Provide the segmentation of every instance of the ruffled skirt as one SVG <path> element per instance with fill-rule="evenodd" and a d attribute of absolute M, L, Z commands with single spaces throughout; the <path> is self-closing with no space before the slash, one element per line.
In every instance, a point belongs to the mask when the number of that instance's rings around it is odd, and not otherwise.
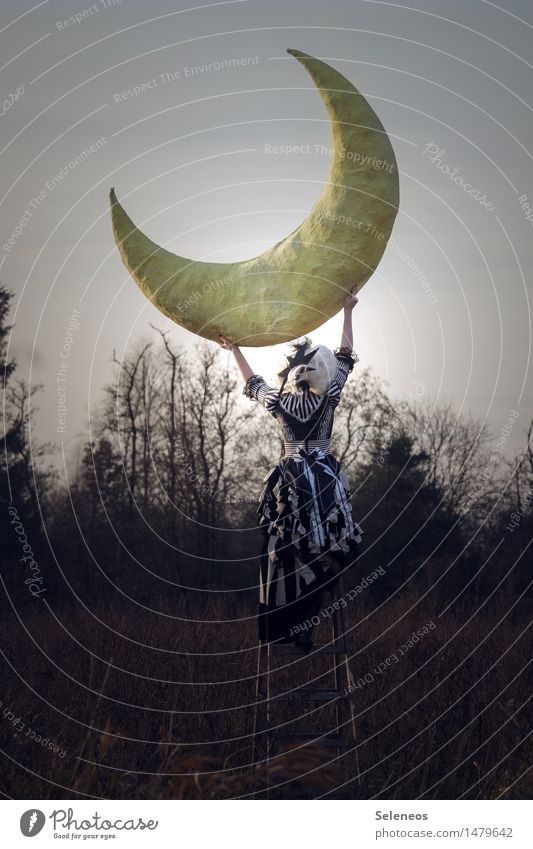
<path fill-rule="evenodd" d="M 352 517 L 349 482 L 338 461 L 333 455 L 317 451 L 306 452 L 302 450 L 298 454 L 284 458 L 266 475 L 258 509 L 263 541 L 260 562 L 259 638 L 268 641 L 291 637 L 293 632 L 320 609 L 322 591 L 335 583 L 322 555 L 330 552 L 343 568 L 351 565 L 357 559 L 362 530 Z"/>

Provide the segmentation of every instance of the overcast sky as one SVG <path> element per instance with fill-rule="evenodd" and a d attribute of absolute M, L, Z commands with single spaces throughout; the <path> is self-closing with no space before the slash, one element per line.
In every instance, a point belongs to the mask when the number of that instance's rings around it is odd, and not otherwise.
<path fill-rule="evenodd" d="M 2 89 L 0 278 L 16 295 L 16 313 L 11 345 L 21 372 L 47 387 L 39 400 L 39 437 L 71 444 L 86 427 L 89 408 L 111 376 L 113 348 L 120 355 L 150 333 L 150 323 L 171 328 L 175 342 L 190 348 L 199 338 L 169 322 L 147 301 L 127 275 L 112 239 L 107 193 L 112 184 L 134 220 L 157 242 L 184 256 L 221 262 L 248 258 L 263 251 L 297 227 L 320 194 L 328 172 L 329 156 L 315 152 L 315 145 L 330 145 L 330 131 L 323 103 L 304 68 L 284 51 L 292 46 L 323 59 L 353 81 L 376 109 L 393 142 L 400 171 L 401 203 L 393 238 L 377 271 L 362 291 L 355 316 L 358 369 L 371 367 L 399 398 L 423 385 L 426 398 L 453 401 L 457 409 L 484 418 L 496 434 L 514 410 L 519 413 L 506 447 L 510 450 L 524 444 L 523 430 L 532 414 L 530 272 L 533 251 L 532 84 L 533 6 L 526 0 L 503 0 L 499 4 L 473 0 L 417 0 L 404 4 L 374 0 L 238 0 L 213 4 L 179 0 L 77 2 L 6 0 L 1 3 Z M 57 377 L 69 316 L 80 312 L 69 353 L 66 429 L 58 435 Z M 313 341 L 339 345 L 341 315 L 312 334 Z M 255 371 L 271 375 L 272 349 L 246 349 Z M 267 155 L 265 145 L 311 145 L 312 154 Z M 235 58 L 249 61 L 219 71 L 209 65 Z M 469 195 L 453 175 L 473 187 Z M 74 158 L 89 149 L 80 165 Z"/>

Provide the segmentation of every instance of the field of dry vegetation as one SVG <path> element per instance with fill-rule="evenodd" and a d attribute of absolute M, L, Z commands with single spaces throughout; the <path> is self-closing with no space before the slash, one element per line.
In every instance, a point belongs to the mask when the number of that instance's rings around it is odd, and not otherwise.
<path fill-rule="evenodd" d="M 255 622 L 248 618 L 253 600 L 218 596 L 200 609 L 197 601 L 185 599 L 173 619 L 121 606 L 78 610 L 56 620 L 54 609 L 43 606 L 24 618 L 24 629 L 12 614 L 2 618 L 2 643 L 5 655 L 1 705 L 22 719 L 26 727 L 18 731 L 9 715 L 1 721 L 4 753 L 3 793 L 16 798 L 206 798 L 265 797 L 267 776 L 263 763 L 250 764 L 256 660 Z M 356 689 L 361 783 L 356 783 L 354 756 L 306 745 L 270 761 L 268 797 L 297 798 L 519 798 L 526 796 L 527 743 L 527 646 L 524 633 L 525 616 L 507 617 L 509 594 L 503 585 L 478 613 L 479 602 L 457 604 L 439 616 L 438 594 L 421 601 L 410 593 L 379 608 L 361 595 L 356 608 L 348 610 L 353 672 L 362 684 Z M 281 669 L 271 677 L 274 689 L 289 690 L 325 669 L 303 657 L 277 659 Z M 332 728 L 332 708 L 318 706 L 311 715 L 287 728 L 310 727 L 318 735 Z M 400 649 L 414 632 L 431 622 L 437 626 L 401 655 Z M 28 727 L 62 747 L 56 755 L 28 735 Z M 299 712 L 289 705 L 274 720 L 283 723 Z M 327 622 L 318 627 L 322 640 L 331 639 Z M 399 658 L 382 672 L 387 657 Z M 220 624 L 227 618 L 241 618 L 240 623 Z M 19 677 L 23 657 L 24 681 Z"/>

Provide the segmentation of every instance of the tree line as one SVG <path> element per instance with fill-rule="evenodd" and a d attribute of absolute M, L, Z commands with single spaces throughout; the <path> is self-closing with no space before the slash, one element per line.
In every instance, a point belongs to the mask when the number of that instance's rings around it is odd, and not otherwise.
<path fill-rule="evenodd" d="M 8 507 L 15 507 L 45 575 L 48 598 L 67 605 L 81 599 L 91 603 L 117 591 L 140 602 L 163 596 L 169 601 L 194 589 L 247 590 L 257 583 L 258 559 L 257 502 L 264 477 L 280 455 L 281 444 L 273 418 L 242 395 L 242 383 L 223 353 L 203 341 L 190 352 L 177 347 L 168 333 L 156 328 L 121 360 L 113 354 L 114 376 L 91 413 L 89 430 L 65 476 L 52 461 L 54 446 L 37 442 L 32 427 L 34 404 L 42 387 L 31 387 L 17 373 L 15 362 L 6 360 L 11 295 L 5 287 L 0 287 L 0 352 L 3 364 L 4 400 L 2 474 L 2 574 L 9 594 L 20 603 L 32 603 L 20 575 L 20 543 L 9 523 Z M 401 592 L 408 584 L 419 592 L 438 583 L 444 597 L 486 594 L 513 566 L 515 587 L 525 579 L 522 552 L 531 539 L 533 524 L 533 420 L 524 434 L 524 448 L 511 458 L 504 451 L 506 436 L 491 433 L 483 423 L 427 396 L 420 383 L 406 399 L 393 399 L 382 381 L 366 369 L 349 377 L 336 415 L 333 450 L 351 481 L 354 516 L 364 528 L 364 552 L 352 571 L 353 579 L 380 566 L 386 573 L 373 589 L 378 598 Z"/>

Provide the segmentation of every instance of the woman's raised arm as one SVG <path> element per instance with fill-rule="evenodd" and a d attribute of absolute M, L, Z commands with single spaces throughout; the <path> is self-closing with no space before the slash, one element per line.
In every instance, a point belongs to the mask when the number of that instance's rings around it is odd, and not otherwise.
<path fill-rule="evenodd" d="M 233 355 L 237 366 L 245 383 L 247 382 L 249 378 L 255 374 L 238 346 L 225 337 L 221 335 L 217 341 L 222 348 L 230 351 Z"/>
<path fill-rule="evenodd" d="M 355 287 L 345 297 L 343 306 L 344 310 L 344 318 L 340 349 L 348 349 L 351 352 L 353 348 L 353 337 L 352 316 L 352 312 L 358 301 Z"/>

